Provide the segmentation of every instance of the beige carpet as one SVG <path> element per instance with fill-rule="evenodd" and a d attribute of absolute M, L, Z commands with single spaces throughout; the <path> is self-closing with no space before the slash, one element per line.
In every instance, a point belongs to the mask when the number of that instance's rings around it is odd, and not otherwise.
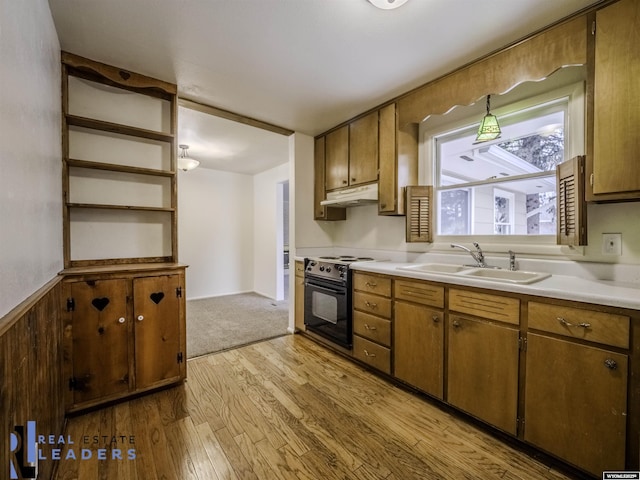
<path fill-rule="evenodd" d="M 187 301 L 187 357 L 191 358 L 287 334 L 288 320 L 288 300 L 276 301 L 255 293 L 247 293 Z"/>

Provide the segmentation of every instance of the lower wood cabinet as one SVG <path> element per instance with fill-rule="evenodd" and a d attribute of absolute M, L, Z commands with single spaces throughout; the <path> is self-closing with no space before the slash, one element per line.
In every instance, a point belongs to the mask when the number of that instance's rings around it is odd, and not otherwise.
<path fill-rule="evenodd" d="M 443 400 L 444 346 L 444 312 L 428 307 L 402 302 L 395 302 L 394 331 L 394 376 L 399 379 L 421 390 Z"/>
<path fill-rule="evenodd" d="M 409 278 L 355 272 L 353 285 L 354 325 L 353 357 L 360 361 L 448 404 L 582 471 L 600 477 L 605 470 L 638 470 L 640 465 L 640 363 L 636 357 L 640 351 L 640 311 L 477 288 L 470 288 Z"/>
<path fill-rule="evenodd" d="M 63 290 L 64 332 L 64 363 L 65 379 L 69 385 L 66 406 L 68 411 L 79 410 L 157 387 L 179 382 L 186 377 L 184 272 L 184 268 L 178 271 L 172 269 L 154 272 L 134 270 L 96 274 L 93 267 L 86 271 L 71 269 L 74 274 L 65 278 Z"/>
<path fill-rule="evenodd" d="M 586 345 L 536 334 L 528 333 L 525 392 L 524 440 L 578 467 L 598 476 L 605 470 L 624 470 L 627 414 L 628 356 L 622 354 Z"/>
<path fill-rule="evenodd" d="M 449 403 L 474 416 L 512 435 L 517 435 L 518 388 L 519 372 L 519 330 L 513 327 L 478 319 L 474 319 L 450 314 L 448 325 L 448 341 L 447 350 L 448 378 L 447 399 Z"/>

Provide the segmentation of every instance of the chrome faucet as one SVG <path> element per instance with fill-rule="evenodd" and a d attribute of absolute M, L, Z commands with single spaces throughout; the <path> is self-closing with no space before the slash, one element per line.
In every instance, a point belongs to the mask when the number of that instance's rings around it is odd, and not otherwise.
<path fill-rule="evenodd" d="M 485 261 L 483 252 L 477 242 L 474 242 L 473 245 L 476 249 L 476 252 L 474 252 L 470 249 L 462 245 L 458 244 L 451 244 L 451 248 L 459 248 L 469 253 L 473 258 L 476 263 L 477 267 L 483 268 L 487 268 Z"/>

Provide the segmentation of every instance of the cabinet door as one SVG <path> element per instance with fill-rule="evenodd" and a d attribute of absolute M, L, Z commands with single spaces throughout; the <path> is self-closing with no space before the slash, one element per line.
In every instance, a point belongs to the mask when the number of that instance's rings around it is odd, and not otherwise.
<path fill-rule="evenodd" d="M 599 476 L 604 470 L 624 470 L 626 429 L 628 356 L 601 349 L 529 333 L 527 347 L 525 398 L 525 440 L 583 469 Z"/>
<path fill-rule="evenodd" d="M 640 148 L 640 137 L 637 132 L 640 121 L 640 91 L 637 86 L 640 76 L 640 3 L 636 0 L 622 0 L 596 12 L 595 52 L 593 168 L 593 194 L 619 193 L 618 198 L 640 198 L 640 163 L 636 160 Z"/>
<path fill-rule="evenodd" d="M 129 365 L 129 338 L 130 316 L 127 311 L 128 280 L 120 279 L 76 282 L 71 285 L 71 294 L 75 305 L 72 315 L 72 352 L 73 376 L 75 383 L 73 394 L 73 403 L 78 404 L 128 391 L 130 386 Z"/>
<path fill-rule="evenodd" d="M 143 389 L 163 381 L 176 380 L 180 375 L 179 357 L 181 341 L 181 299 L 178 295 L 178 290 L 181 286 L 179 274 L 154 277 L 145 277 L 134 279 L 133 283 L 134 297 L 135 357 L 136 389 Z"/>
<path fill-rule="evenodd" d="M 379 116 L 379 214 L 392 213 L 396 210 L 398 185 L 396 162 L 396 133 L 397 129 L 396 110 L 395 104 L 391 104 L 379 110 Z"/>
<path fill-rule="evenodd" d="M 378 112 L 376 111 L 368 115 L 353 122 L 349 126 L 349 185 L 356 185 L 378 181 Z"/>
<path fill-rule="evenodd" d="M 514 436 L 517 430 L 518 367 L 519 363 L 519 333 L 517 329 L 485 321 L 451 315 L 449 319 L 448 338 L 448 402 L 478 418 Z"/>
<path fill-rule="evenodd" d="M 348 186 L 349 138 L 349 127 L 347 125 L 326 135 L 325 140 L 325 174 L 326 190 L 332 190 Z"/>
<path fill-rule="evenodd" d="M 440 399 L 443 399 L 443 361 L 444 335 L 443 316 L 442 312 L 425 307 L 402 302 L 395 302 L 394 332 L 394 376 Z"/>
<path fill-rule="evenodd" d="M 325 153 L 326 141 L 325 137 L 320 137 L 315 139 L 314 148 L 314 220 L 346 220 L 346 209 L 342 208 L 330 207 L 323 206 L 320 202 L 326 198 L 325 183 Z"/>

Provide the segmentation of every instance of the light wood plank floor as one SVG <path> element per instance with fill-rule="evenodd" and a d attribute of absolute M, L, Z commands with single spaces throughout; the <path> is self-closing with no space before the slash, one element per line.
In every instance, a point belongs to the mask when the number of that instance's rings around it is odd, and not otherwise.
<path fill-rule="evenodd" d="M 87 448 L 94 453 L 89 460 L 60 460 L 56 479 L 180 480 L 321 479 L 399 480 L 424 479 L 558 479 L 568 478 L 501 442 L 466 422 L 379 378 L 300 335 L 289 335 L 265 342 L 190 360 L 188 364 L 188 380 L 184 385 L 69 419 L 66 433 L 78 449 Z M 121 438 L 134 436 L 135 460 L 126 460 L 130 445 Z M 110 460 L 114 447 L 122 450 L 123 460 Z M 97 450 L 106 446 L 106 460 L 97 459 Z M 109 438 L 92 444 L 95 435 Z"/>

